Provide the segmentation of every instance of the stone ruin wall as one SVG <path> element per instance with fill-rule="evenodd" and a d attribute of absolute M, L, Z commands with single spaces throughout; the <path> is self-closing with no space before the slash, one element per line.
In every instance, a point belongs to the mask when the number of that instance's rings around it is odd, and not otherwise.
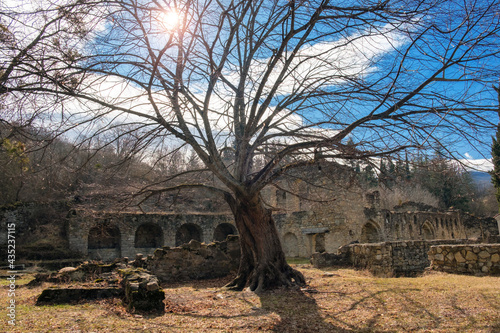
<path fill-rule="evenodd" d="M 458 240 L 430 240 L 408 241 L 396 241 L 371 244 L 351 244 L 340 248 L 338 253 L 333 254 L 327 253 L 317 253 L 313 254 L 311 261 L 315 267 L 350 266 L 360 269 L 366 269 L 376 276 L 386 277 L 415 276 L 422 273 L 428 268 L 452 273 L 484 275 L 500 275 L 500 244 L 477 244 L 478 240 L 456 239 Z"/>
<path fill-rule="evenodd" d="M 240 252 L 239 241 L 237 236 L 229 236 L 225 241 L 206 244 L 193 240 L 188 243 L 175 248 L 164 247 L 155 250 L 153 256 L 148 257 L 145 262 L 145 267 L 162 281 L 171 281 L 194 280 L 224 277 L 233 271 L 237 271 L 239 266 Z"/>
<path fill-rule="evenodd" d="M 375 275 L 387 277 L 414 276 L 423 272 L 430 264 L 428 253 L 431 246 L 446 243 L 464 243 L 468 240 L 459 239 L 457 240 L 428 240 L 406 241 L 393 241 L 374 244 L 354 244 L 350 245 L 346 248 L 351 263 L 355 268 L 367 269 Z"/>
<path fill-rule="evenodd" d="M 294 196 L 266 189 L 268 201 L 283 209 L 274 215 L 285 253 L 289 257 L 308 257 L 317 252 L 326 252 L 335 253 L 339 247 L 351 243 L 374 243 L 386 241 L 436 239 L 466 239 L 498 234 L 498 223 L 492 219 L 479 219 L 464 215 L 456 211 L 440 212 L 418 204 L 408 204 L 396 207 L 392 211 L 380 209 L 376 192 L 366 195 L 359 192 L 348 190 L 340 191 L 335 201 L 322 205 L 308 206 Z M 96 212 L 72 209 L 66 204 L 57 206 L 64 218 L 52 222 L 61 228 L 60 233 L 72 253 L 78 252 L 87 258 L 109 260 L 119 257 L 134 257 L 138 253 L 151 256 L 155 249 L 166 246 L 174 247 L 194 239 L 208 244 L 213 241 L 222 241 L 228 235 L 237 233 L 232 215 L 228 214 L 195 213 L 187 214 L 165 213 L 140 213 Z M 5 210 L 0 215 L 1 227 L 0 244 L 5 246 L 7 221 L 15 221 L 19 231 L 28 234 L 36 227 L 37 220 L 32 218 L 35 205 L 27 205 Z"/>
<path fill-rule="evenodd" d="M 433 269 L 449 273 L 476 274 L 483 274 L 500 275 L 500 244 L 485 244 L 469 245 L 461 244 L 459 245 L 449 245 L 431 246 L 429 253 L 430 267 Z"/>
<path fill-rule="evenodd" d="M 153 255 L 154 251 L 165 246 L 174 247 L 186 243 L 193 239 L 199 242 L 209 243 L 213 241 L 222 241 L 230 234 L 236 234 L 236 229 L 231 216 L 224 214 L 157 214 L 97 212 L 72 211 L 69 220 L 69 239 L 70 249 L 87 255 L 91 259 L 111 260 L 120 257 L 134 258 L 138 253 L 145 255 Z"/>

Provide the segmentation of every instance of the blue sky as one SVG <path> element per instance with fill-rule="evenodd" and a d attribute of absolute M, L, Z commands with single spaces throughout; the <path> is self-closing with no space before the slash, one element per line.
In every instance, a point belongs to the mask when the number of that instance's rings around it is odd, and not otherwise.
<path fill-rule="evenodd" d="M 304 129 L 303 134 L 327 137 L 346 126 L 342 122 L 350 123 L 372 112 L 376 114 L 391 108 L 432 75 L 447 61 L 457 59 L 466 54 L 478 59 L 452 66 L 439 74 L 435 80 L 394 113 L 397 117 L 408 111 L 427 111 L 384 122 L 373 121 L 353 133 L 350 138 L 368 148 L 379 149 L 384 145 L 391 146 L 396 139 L 403 144 L 418 142 L 433 145 L 432 136 L 439 137 L 443 147 L 458 158 L 473 159 L 487 159 L 490 155 L 489 143 L 495 132 L 493 126 L 498 120 L 495 112 L 481 114 L 486 125 L 490 121 L 490 127 L 481 127 L 480 117 L 470 119 L 467 125 L 464 119 L 471 108 L 494 108 L 498 102 L 491 85 L 498 82 L 500 62 L 497 54 L 482 58 L 484 54 L 498 47 L 498 15 L 494 16 L 495 6 L 498 14 L 498 0 L 482 0 L 461 2 L 443 2 L 441 6 L 402 22 L 396 21 L 405 15 L 403 10 L 392 18 L 382 19 L 369 15 L 365 19 L 379 19 L 378 23 L 366 27 L 361 20 L 347 29 L 338 28 L 345 23 L 342 19 L 318 25 L 310 40 L 298 49 L 286 75 L 278 76 L 286 60 L 300 40 L 301 34 L 290 40 L 283 58 L 276 66 L 266 84 L 259 104 L 279 79 L 280 85 L 261 121 L 275 117 L 273 133 L 300 127 L 319 120 L 326 121 L 309 129 Z M 233 46 L 228 61 L 221 70 L 227 82 L 217 85 L 209 107 L 211 122 L 220 137 L 226 137 L 231 119 L 218 111 L 229 108 L 235 97 L 227 83 L 238 84 L 240 69 L 239 54 L 244 54 L 247 45 L 243 42 Z M 109 100 L 144 114 L 152 114 L 145 94 L 133 83 L 107 77 L 93 77 L 89 92 L 101 99 Z M 260 80 L 279 40 L 289 27 L 288 22 L 283 25 L 279 25 L 253 57 L 245 90 L 247 105 L 251 105 Z M 152 45 L 157 53 L 171 39 L 176 42 L 175 27 L 165 25 L 164 18 L 168 13 L 155 12 L 153 16 L 159 20 L 150 26 L 157 38 Z M 100 51 L 112 56 L 125 49 L 132 52 L 129 60 L 138 60 L 137 56 L 147 57 L 147 52 L 137 47 L 132 43 L 115 48 L 104 43 L 109 40 L 96 38 L 92 44 L 83 48 L 87 52 Z M 208 78 L 193 70 L 185 75 L 191 79 L 188 87 L 194 97 L 203 100 Z M 95 36 L 114 37 L 118 43 L 131 35 L 132 31 L 109 30 L 113 25 L 108 20 L 108 25 L 102 23 Z M 134 78 L 148 80 L 148 75 L 129 63 L 115 68 L 114 74 L 119 75 L 135 70 L 145 77 L 134 74 Z M 174 44 L 164 55 L 165 68 L 172 68 L 177 50 Z M 323 96 L 293 102 L 290 97 L 318 91 L 328 92 Z M 168 100 L 160 90 L 154 92 L 155 101 L 168 110 Z M 191 122 L 199 122 L 198 114 L 186 106 L 186 117 Z M 492 36 L 485 37 L 479 48 L 471 51 L 468 47 L 478 38 L 483 38 L 486 31 Z M 259 34 L 269 21 L 266 16 L 255 25 L 255 34 Z M 310 9 L 306 5 L 297 9 L 297 17 L 308 17 Z M 209 67 L 202 56 L 197 64 L 205 74 L 203 66 Z M 208 23 L 211 19 L 209 15 L 198 17 L 190 17 Z M 212 40 L 218 47 L 223 48 L 223 37 L 221 41 Z M 391 3 L 396 11 L 401 9 L 396 1 Z M 285 14 L 278 11 L 272 18 L 276 19 Z M 377 130 L 371 130 L 370 123 L 379 126 Z M 272 2 L 267 2 L 268 11 L 272 11 Z M 82 105 L 75 102 L 74 109 L 81 109 Z M 337 34 L 330 33 L 330 29 L 340 29 Z M 371 89 L 357 92 L 364 85 Z M 281 107 L 283 111 L 273 114 L 274 110 Z M 478 17 L 483 11 L 487 14 L 484 18 Z M 168 72 L 163 72 L 164 78 L 169 79 Z M 450 113 L 456 113 L 457 117 L 449 118 Z M 438 30 L 447 32 L 439 37 Z M 204 136 L 202 127 L 197 135 Z M 169 116 L 165 110 L 165 118 L 175 120 Z M 428 111 L 440 110 L 439 114 Z M 206 31 L 209 39 L 214 37 Z M 417 128 L 426 122 L 426 127 Z M 16 5 L 20 2 L 6 2 Z"/>

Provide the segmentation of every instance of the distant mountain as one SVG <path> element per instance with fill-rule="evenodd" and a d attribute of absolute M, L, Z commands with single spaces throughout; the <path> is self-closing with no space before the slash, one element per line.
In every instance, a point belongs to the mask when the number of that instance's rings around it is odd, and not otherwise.
<path fill-rule="evenodd" d="M 471 171 L 469 172 L 475 184 L 479 187 L 485 187 L 492 186 L 491 180 L 491 176 L 490 174 L 486 172 L 476 171 Z"/>

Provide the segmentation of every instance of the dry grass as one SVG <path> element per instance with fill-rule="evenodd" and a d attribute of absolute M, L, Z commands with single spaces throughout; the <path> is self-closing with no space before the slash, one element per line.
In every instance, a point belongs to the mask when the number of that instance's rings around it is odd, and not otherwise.
<path fill-rule="evenodd" d="M 35 306 L 35 300 L 45 286 L 33 288 L 19 287 L 17 291 L 17 324 L 13 332 L 227 332 L 459 332 L 500 332 L 500 277 L 476 277 L 434 273 L 417 278 L 378 279 L 365 272 L 346 269 L 324 271 L 312 268 L 308 265 L 297 265 L 307 278 L 309 286 L 303 290 L 281 290 L 258 295 L 248 291 L 240 292 L 231 292 L 218 289 L 229 279 L 211 280 L 165 285 L 166 296 L 166 313 L 156 316 L 127 313 L 118 299 L 70 305 L 46 306 Z M 0 304 L 7 304 L 7 286 L 0 287 Z"/>

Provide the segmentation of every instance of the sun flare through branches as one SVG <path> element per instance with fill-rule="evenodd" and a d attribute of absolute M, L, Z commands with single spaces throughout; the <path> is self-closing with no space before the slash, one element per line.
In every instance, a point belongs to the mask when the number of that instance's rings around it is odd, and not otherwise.
<path fill-rule="evenodd" d="M 162 16 L 161 19 L 161 23 L 166 30 L 168 31 L 172 31 L 176 29 L 179 25 L 181 22 L 181 16 L 177 10 L 174 9 L 166 11 Z"/>

